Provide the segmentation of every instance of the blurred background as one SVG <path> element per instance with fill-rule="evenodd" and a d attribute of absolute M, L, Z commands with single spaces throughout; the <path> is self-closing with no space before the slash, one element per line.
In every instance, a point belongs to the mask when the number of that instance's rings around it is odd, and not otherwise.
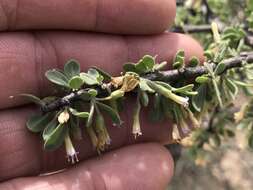
<path fill-rule="evenodd" d="M 211 113 L 209 117 L 203 123 L 207 123 L 203 130 L 195 132 L 192 137 L 188 139 L 180 145 L 178 144 L 166 146 L 172 152 L 175 162 L 175 174 L 171 184 L 167 190 L 183 190 L 187 189 L 194 190 L 252 190 L 253 188 L 253 133 L 252 116 L 247 119 L 247 123 L 239 126 L 237 125 L 234 117 L 234 113 L 238 112 L 248 98 L 252 97 L 251 87 L 240 90 L 238 98 L 233 102 L 233 111 L 228 107 L 223 113 L 219 114 Z M 177 17 L 173 31 L 184 33 L 188 33 L 201 42 L 205 48 L 209 48 L 213 40 L 210 26 L 212 22 L 216 22 L 221 32 L 229 26 L 235 27 L 237 31 L 234 33 L 240 33 L 239 30 L 243 30 L 245 36 L 242 41 L 242 51 L 248 50 L 252 51 L 253 43 L 252 39 L 253 17 L 253 0 L 177 0 Z"/>

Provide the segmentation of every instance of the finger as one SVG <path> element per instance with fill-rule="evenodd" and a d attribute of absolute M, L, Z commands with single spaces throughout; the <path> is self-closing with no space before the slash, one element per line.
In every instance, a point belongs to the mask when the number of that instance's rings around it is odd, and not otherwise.
<path fill-rule="evenodd" d="M 0 162 L 0 181 L 17 177 L 24 176 L 36 175 L 47 172 L 56 171 L 71 166 L 71 164 L 67 162 L 65 149 L 64 146 L 56 151 L 50 152 L 43 150 L 43 142 L 41 142 L 41 137 L 28 131 L 25 126 L 27 119 L 37 111 L 32 108 L 21 108 L 17 109 L 0 111 L 0 138 L 2 143 L 0 143 L 0 153 L 1 157 Z M 124 106 L 125 110 L 121 115 L 121 118 L 124 122 L 123 126 L 119 128 L 112 125 L 111 121 L 107 121 L 106 124 L 111 139 L 111 143 L 105 151 L 109 151 L 130 144 L 144 142 L 166 142 L 171 140 L 171 125 L 169 121 L 156 124 L 156 125 L 147 120 L 147 112 L 142 109 L 141 121 L 142 131 L 143 135 L 135 139 L 132 133 L 132 122 L 133 102 L 128 101 Z M 84 136 L 83 140 L 74 142 L 75 150 L 80 153 L 78 155 L 80 161 L 98 155 L 97 151 L 93 147 L 88 136 L 84 130 Z M 81 126 L 85 124 L 81 124 Z"/>
<path fill-rule="evenodd" d="M 0 96 L 0 108 L 4 108 L 22 104 L 22 98 L 9 99 L 10 96 L 16 96 L 22 93 L 30 93 L 41 96 L 52 94 L 52 89 L 49 88 L 49 84 L 44 77 L 44 73 L 49 69 L 58 67 L 62 68 L 66 61 L 72 58 L 79 60 L 84 70 L 92 66 L 97 66 L 102 68 L 107 72 L 118 75 L 122 70 L 122 65 L 129 61 L 136 62 L 145 54 L 158 55 L 158 61 L 162 61 L 166 60 L 170 63 L 178 50 L 185 49 L 187 59 L 194 55 L 203 58 L 203 51 L 201 47 L 196 41 L 189 37 L 181 34 L 167 33 L 161 35 L 149 36 L 131 36 L 125 37 L 119 36 L 76 33 L 66 32 L 56 32 L 54 33 L 40 33 L 36 34 L 20 33 L 2 34 L 0 37 L 0 89 L 6 89 L 1 91 Z"/>
<path fill-rule="evenodd" d="M 98 189 L 119 190 L 128 189 L 151 190 L 162 190 L 166 189 L 173 173 L 173 162 L 171 156 L 165 148 L 157 144 L 152 144 L 143 144 L 126 147 L 121 149 L 104 155 L 98 158 L 93 159 L 83 163 L 69 170 L 53 175 L 42 177 L 33 177 L 16 179 L 0 184 L 0 189 L 9 190 L 52 190 L 57 189 L 66 190 L 73 189 L 77 190 L 86 189 Z"/>
<path fill-rule="evenodd" d="M 168 28 L 174 20 L 176 8 L 176 4 L 175 0 L 131 0 L 133 1 L 125 0 L 77 0 L 73 1 L 67 0 L 32 0 L 20 0 L 12 1 L 4 0 L 0 2 L 0 30 L 13 30 L 36 29 L 59 29 L 80 30 L 128 34 L 143 34 L 160 33 Z"/>

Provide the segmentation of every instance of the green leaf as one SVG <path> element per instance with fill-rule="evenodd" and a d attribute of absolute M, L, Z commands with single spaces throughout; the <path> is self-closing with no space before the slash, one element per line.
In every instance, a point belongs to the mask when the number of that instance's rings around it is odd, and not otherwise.
<path fill-rule="evenodd" d="M 42 135 L 45 142 L 57 126 L 58 124 L 57 117 L 56 117 L 49 123 L 48 124 L 44 130 Z"/>
<path fill-rule="evenodd" d="M 213 60 L 214 58 L 214 53 L 212 51 L 208 50 L 204 52 L 204 56 L 208 59 L 206 60 Z"/>
<path fill-rule="evenodd" d="M 184 67 L 185 63 L 185 55 L 184 50 L 179 50 L 176 55 L 174 59 L 173 66 L 174 69 L 178 69 Z"/>
<path fill-rule="evenodd" d="M 109 81 L 111 81 L 112 77 L 110 74 L 104 71 L 97 67 L 93 66 L 92 68 L 96 70 L 98 70 L 96 71 L 100 73 L 99 74 L 103 76 L 104 80 Z"/>
<path fill-rule="evenodd" d="M 51 151 L 55 150 L 61 146 L 63 144 L 64 140 L 65 137 L 68 130 L 68 128 L 63 124 L 58 124 L 58 125 L 50 134 L 45 141 L 44 146 L 45 150 L 49 150 Z"/>
<path fill-rule="evenodd" d="M 96 97 L 98 94 L 97 90 L 93 89 L 90 89 L 88 92 L 88 94 L 92 97 Z"/>
<path fill-rule="evenodd" d="M 138 73 L 144 73 L 151 72 L 153 70 L 155 63 L 155 58 L 149 55 L 145 55 L 135 66 L 136 69 Z"/>
<path fill-rule="evenodd" d="M 85 73 L 80 73 L 80 77 L 81 77 L 85 84 L 90 85 L 95 85 L 99 84 L 98 80 L 93 76 L 89 74 Z"/>
<path fill-rule="evenodd" d="M 28 101 L 32 102 L 41 106 L 44 105 L 43 99 L 42 101 L 39 97 L 37 97 L 31 94 L 21 94 L 19 95 L 25 97 Z"/>
<path fill-rule="evenodd" d="M 199 59 L 195 56 L 191 57 L 191 58 L 188 65 L 190 66 L 188 67 L 195 67 L 199 65 L 200 63 Z"/>
<path fill-rule="evenodd" d="M 62 73 L 61 72 L 54 69 L 52 70 L 47 71 L 45 75 L 49 81 L 50 81 L 55 84 L 65 87 L 69 88 L 68 81 L 68 80 L 67 76 Z"/>
<path fill-rule="evenodd" d="M 91 93 L 90 93 L 85 90 L 84 89 L 80 96 L 81 99 L 85 101 L 88 101 L 92 99 L 92 97 Z"/>
<path fill-rule="evenodd" d="M 118 113 L 113 109 L 109 106 L 100 102 L 97 101 L 96 103 L 102 111 L 103 111 L 110 116 L 110 117 L 112 121 L 114 126 L 115 125 L 119 126 L 123 123 L 122 122 Z"/>
<path fill-rule="evenodd" d="M 210 78 L 206 76 L 200 76 L 196 78 L 195 81 L 200 84 L 208 83 L 210 80 Z"/>
<path fill-rule="evenodd" d="M 91 68 L 91 69 L 88 70 L 88 75 L 92 76 L 97 80 L 98 84 L 101 84 L 104 79 L 105 78 L 101 75 L 100 74 L 96 69 Z"/>
<path fill-rule="evenodd" d="M 123 65 L 123 68 L 125 72 L 133 72 L 137 73 L 137 68 L 136 70 L 135 64 L 131 63 L 127 63 Z"/>
<path fill-rule="evenodd" d="M 192 104 L 195 110 L 199 112 L 201 112 L 203 108 L 205 103 L 205 99 L 207 92 L 207 85 L 205 84 L 201 85 L 197 90 L 198 94 L 195 96 L 193 96 L 192 100 Z"/>
<path fill-rule="evenodd" d="M 226 65 L 222 62 L 220 62 L 216 67 L 214 73 L 215 75 L 219 75 L 223 73 L 225 71 L 226 67 Z"/>
<path fill-rule="evenodd" d="M 86 127 L 91 127 L 93 120 L 95 108 L 95 107 L 93 100 L 90 107 L 89 116 L 86 123 Z"/>
<path fill-rule="evenodd" d="M 70 122 L 69 131 L 71 136 L 76 140 L 80 140 L 84 139 L 82 137 L 82 132 L 80 127 L 79 126 L 79 118 L 71 116 L 70 118 Z"/>
<path fill-rule="evenodd" d="M 248 141 L 248 143 L 249 147 L 253 149 L 253 134 L 252 132 L 249 136 Z"/>
<path fill-rule="evenodd" d="M 171 91 L 175 89 L 176 88 L 174 88 L 170 85 L 167 83 L 159 81 L 155 81 L 155 83 L 164 87 L 168 89 L 168 90 L 172 90 Z"/>
<path fill-rule="evenodd" d="M 220 108 L 223 108 L 223 104 L 221 96 L 220 89 L 219 89 L 217 81 L 216 81 L 214 77 L 212 80 L 212 82 L 216 96 L 217 100 L 219 104 Z"/>
<path fill-rule="evenodd" d="M 233 81 L 234 83 L 239 86 L 246 87 L 253 87 L 253 83 L 248 83 L 240 81 L 234 80 Z"/>
<path fill-rule="evenodd" d="M 153 101 L 154 103 L 152 108 L 149 113 L 149 117 L 152 122 L 158 122 L 162 120 L 163 118 L 163 111 L 161 103 L 161 95 L 157 93 L 154 96 L 154 101 Z"/>
<path fill-rule="evenodd" d="M 147 107 L 149 103 L 149 97 L 147 93 L 148 92 L 142 91 L 140 91 L 140 100 L 141 104 L 145 107 Z"/>
<path fill-rule="evenodd" d="M 69 60 L 65 65 L 64 68 L 64 72 L 66 76 L 70 79 L 76 76 L 79 76 L 80 72 L 80 63 L 79 65 L 78 61 L 71 59 L 73 60 Z"/>
<path fill-rule="evenodd" d="M 27 122 L 26 125 L 29 130 L 36 133 L 39 132 L 43 131 L 46 127 L 51 121 L 53 118 L 53 117 L 52 113 L 48 113 L 44 115 L 35 115 L 30 118 Z"/>
<path fill-rule="evenodd" d="M 81 87 L 84 83 L 84 82 L 81 77 L 77 76 L 75 76 L 71 78 L 69 82 L 69 84 L 70 88 L 75 89 L 80 89 Z"/>
<path fill-rule="evenodd" d="M 89 117 L 89 113 L 87 112 L 79 112 L 76 110 L 72 108 L 69 108 L 70 112 L 75 116 L 82 118 L 88 118 Z"/>
<path fill-rule="evenodd" d="M 165 68 L 168 64 L 167 60 L 166 62 L 165 60 L 164 62 L 157 64 L 154 65 L 154 70 L 160 71 L 161 70 Z"/>
<path fill-rule="evenodd" d="M 188 91 L 192 91 L 192 90 L 194 86 L 193 84 L 190 84 L 183 87 L 179 88 L 178 88 L 174 90 L 172 90 L 173 92 L 178 93 L 183 93 Z"/>
<path fill-rule="evenodd" d="M 164 115 L 164 117 L 165 115 L 167 119 L 172 120 L 173 120 L 173 106 L 170 106 L 174 103 L 172 101 L 164 97 L 161 97 L 161 104 Z"/>
<path fill-rule="evenodd" d="M 232 93 L 234 97 L 238 94 L 238 88 L 235 83 L 231 80 L 227 78 L 225 79 L 225 83 L 228 88 Z"/>

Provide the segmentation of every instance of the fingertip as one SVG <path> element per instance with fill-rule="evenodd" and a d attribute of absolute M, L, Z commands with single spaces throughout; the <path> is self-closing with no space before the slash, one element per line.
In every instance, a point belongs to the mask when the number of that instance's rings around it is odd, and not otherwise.
<path fill-rule="evenodd" d="M 181 45 L 177 48 L 180 49 L 180 46 L 185 52 L 185 56 L 187 61 L 189 61 L 190 58 L 194 56 L 198 57 L 201 62 L 205 61 L 204 60 L 204 52 L 203 48 L 199 42 L 189 35 L 180 34 L 176 33 L 175 35 L 176 35 L 178 39 L 178 44 Z"/>
<path fill-rule="evenodd" d="M 42 190 L 64 189 L 73 189 L 73 186 L 76 190 L 87 189 L 105 189 L 116 190 L 131 189 L 155 190 L 166 189 L 172 177 L 174 165 L 170 153 L 162 146 L 155 143 L 145 143 L 147 144 L 132 145 L 106 154 L 75 166 L 72 169 L 66 170 L 64 172 L 46 176 L 23 178 L 16 179 L 0 184 L 0 189 L 4 188 L 7 190 L 27 190 L 25 189 L 33 190 L 38 188 Z"/>

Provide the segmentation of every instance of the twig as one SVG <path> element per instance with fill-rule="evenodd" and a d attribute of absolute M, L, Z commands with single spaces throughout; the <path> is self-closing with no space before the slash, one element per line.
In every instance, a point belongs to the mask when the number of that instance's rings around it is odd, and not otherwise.
<path fill-rule="evenodd" d="M 212 31 L 211 25 L 187 25 L 180 27 L 178 26 L 173 28 L 172 30 L 173 32 L 182 33 L 211 33 Z M 247 35 L 245 38 L 245 41 L 246 45 L 253 47 L 253 36 L 249 33 L 251 32 L 247 32 Z M 219 27 L 219 31 L 221 31 L 221 33 L 224 29 L 224 27 Z M 242 27 L 247 31 L 248 29 L 248 27 L 246 26 Z"/>
<path fill-rule="evenodd" d="M 147 74 L 143 76 L 142 77 L 149 80 L 156 81 L 163 81 L 169 83 L 184 79 L 195 78 L 204 74 L 207 74 L 208 72 L 205 66 L 199 66 L 195 67 L 186 67 L 181 69 L 177 69 L 165 71 L 156 71 L 152 73 Z M 51 103 L 42 106 L 41 109 L 44 112 L 49 112 L 57 110 L 63 107 L 71 105 L 74 101 L 81 100 L 81 96 L 89 90 L 83 89 L 80 90 L 75 92 L 73 92 Z M 245 52 L 240 54 L 240 56 L 239 56 L 225 60 L 224 63 L 226 66 L 225 71 L 234 68 L 238 68 L 243 66 L 244 61 L 248 63 L 248 64 L 252 64 L 253 62 L 253 52 Z M 105 96 L 105 92 L 102 88 L 98 87 L 97 88 L 98 92 L 98 96 Z M 212 66 L 215 70 L 216 64 L 212 63 L 211 63 Z"/>
<path fill-rule="evenodd" d="M 206 13 L 205 18 L 207 23 L 209 23 L 213 16 L 213 13 L 207 1 L 208 0 L 203 0 L 203 3 L 206 8 Z"/>

